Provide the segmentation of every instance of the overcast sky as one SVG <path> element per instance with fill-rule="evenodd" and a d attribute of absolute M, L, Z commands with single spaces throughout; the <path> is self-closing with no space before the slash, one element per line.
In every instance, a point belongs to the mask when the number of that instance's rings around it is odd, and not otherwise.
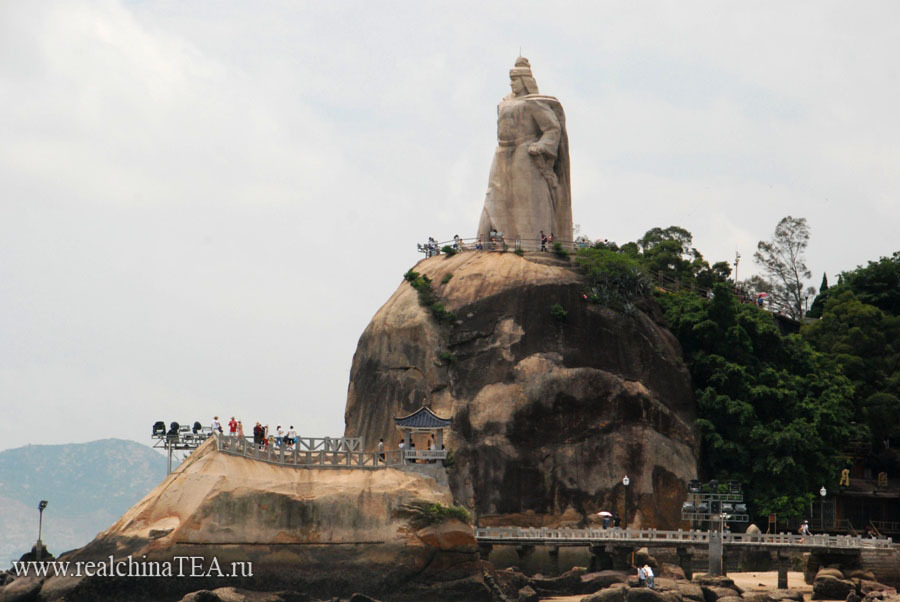
<path fill-rule="evenodd" d="M 210 421 L 213 415 L 296 426 L 303 435 L 341 435 L 350 364 L 359 335 L 417 259 L 415 244 L 428 237 L 474 236 L 496 140 L 496 104 L 508 91 L 508 71 L 522 47 L 543 93 L 558 96 L 566 111 L 571 153 L 574 220 L 588 236 L 626 242 L 655 226 L 679 225 L 693 232 L 695 245 L 711 263 L 741 254 L 740 278 L 757 271 L 751 260 L 757 241 L 769 238 L 783 216 L 807 217 L 812 236 L 807 255 L 813 283 L 900 249 L 900 4 L 893 2 L 485 2 L 67 2 L 1 0 L 0 13 L 0 447 L 85 441 L 112 436 L 146 442 L 154 420 Z"/>

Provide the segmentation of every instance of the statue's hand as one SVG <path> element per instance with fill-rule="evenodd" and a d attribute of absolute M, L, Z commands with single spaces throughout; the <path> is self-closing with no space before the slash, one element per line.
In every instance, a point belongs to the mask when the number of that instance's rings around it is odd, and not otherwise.
<path fill-rule="evenodd" d="M 540 155 L 542 152 L 540 145 L 537 143 L 531 143 L 533 144 L 529 145 L 528 150 L 529 154 L 534 155 Z"/>

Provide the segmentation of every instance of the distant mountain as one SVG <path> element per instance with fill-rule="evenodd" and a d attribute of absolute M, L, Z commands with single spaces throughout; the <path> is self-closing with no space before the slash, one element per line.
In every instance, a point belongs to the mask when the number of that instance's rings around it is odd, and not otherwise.
<path fill-rule="evenodd" d="M 10 561 L 29 551 L 37 538 L 38 524 L 38 501 L 47 500 L 49 504 L 44 513 L 42 538 L 49 551 L 55 554 L 85 545 L 163 480 L 166 475 L 166 457 L 146 445 L 132 441 L 116 439 L 106 439 L 82 444 L 50 445 L 32 445 L 0 452 L 0 568 L 8 567 Z"/>

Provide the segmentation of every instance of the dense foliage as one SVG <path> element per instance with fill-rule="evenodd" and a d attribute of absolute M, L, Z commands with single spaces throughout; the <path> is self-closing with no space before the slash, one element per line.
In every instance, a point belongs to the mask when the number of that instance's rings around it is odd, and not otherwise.
<path fill-rule="evenodd" d="M 781 336 L 769 314 L 750 304 L 740 304 L 727 286 L 719 284 L 711 302 L 690 294 L 658 294 L 669 326 L 683 346 L 697 392 L 698 412 L 697 426 L 702 446 L 702 477 L 742 481 L 755 515 L 762 516 L 774 511 L 783 516 L 800 516 L 821 485 L 833 485 L 841 465 L 836 453 L 849 438 L 852 413 L 847 402 L 854 391 L 849 379 L 832 371 L 827 358 L 816 351 L 798 335 Z"/>
<path fill-rule="evenodd" d="M 900 314 L 900 251 L 891 258 L 885 258 L 841 275 L 839 284 L 829 288 L 822 296 L 822 317 L 803 328 L 802 334 L 816 349 L 827 355 L 834 371 L 842 373 L 853 382 L 854 390 L 851 401 L 854 422 L 857 426 L 856 438 L 867 442 L 873 453 L 869 460 L 873 468 L 896 473 L 900 466 L 900 456 L 894 448 L 900 441 Z"/>
<path fill-rule="evenodd" d="M 782 336 L 771 313 L 757 307 L 748 294 L 736 296 L 733 291 L 768 291 L 772 308 L 799 317 L 812 289 L 804 289 L 804 279 L 811 277 L 802 257 L 810 235 L 804 218 L 787 217 L 780 221 L 772 241 L 759 243 L 757 257 L 768 277 L 755 275 L 735 286 L 727 261 L 709 265 L 692 245 L 692 233 L 677 226 L 650 229 L 637 241 L 624 244 L 600 243 L 579 251 L 575 259 L 585 272 L 590 301 L 621 308 L 633 307 L 633 300 L 650 292 L 650 281 L 678 279 L 683 289 L 714 288 L 712 300 L 691 293 L 671 294 L 657 289 L 655 294 L 666 315 L 667 324 L 682 345 L 696 391 L 698 407 L 697 431 L 701 441 L 701 478 L 743 482 L 754 516 L 761 517 L 775 511 L 782 517 L 801 516 L 822 485 L 834 489 L 840 470 L 846 466 L 845 450 L 860 443 L 872 450 L 866 462 L 873 468 L 895 474 L 900 470 L 900 311 L 900 252 L 840 275 L 838 284 L 830 286 L 825 276 L 809 317 L 822 317 L 805 325 L 800 334 Z"/>

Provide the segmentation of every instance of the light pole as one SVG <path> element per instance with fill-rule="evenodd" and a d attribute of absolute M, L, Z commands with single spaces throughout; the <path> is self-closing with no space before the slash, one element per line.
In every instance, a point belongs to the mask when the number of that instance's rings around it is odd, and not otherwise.
<path fill-rule="evenodd" d="M 625 488 L 625 505 L 623 515 L 624 525 L 624 529 L 628 530 L 627 529 L 628 523 L 628 489 L 630 481 L 629 477 L 626 475 L 622 480 L 623 485 Z"/>
<path fill-rule="evenodd" d="M 820 488 L 819 493 L 821 502 L 820 505 L 820 519 L 821 523 L 819 528 L 820 532 L 825 531 L 825 506 L 824 504 L 827 491 L 824 485 Z"/>
<path fill-rule="evenodd" d="M 41 540 L 42 534 L 42 513 L 49 503 L 45 500 L 41 500 L 38 505 L 39 513 L 39 533 L 37 542 L 36 547 L 36 553 L 35 560 L 41 560 L 42 550 L 43 545 Z"/>

